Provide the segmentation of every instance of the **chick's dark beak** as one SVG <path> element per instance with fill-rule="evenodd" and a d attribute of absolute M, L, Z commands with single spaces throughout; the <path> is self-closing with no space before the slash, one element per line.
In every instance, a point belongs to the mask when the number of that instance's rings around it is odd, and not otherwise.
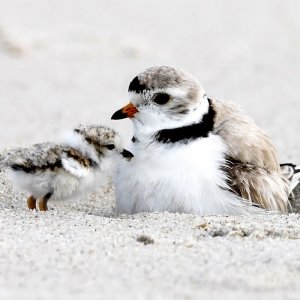
<path fill-rule="evenodd" d="M 131 152 L 125 149 L 123 149 L 121 153 L 122 156 L 126 159 L 130 161 L 134 156 Z"/>
<path fill-rule="evenodd" d="M 132 118 L 138 111 L 136 107 L 131 103 L 129 103 L 129 104 L 125 106 L 119 110 L 117 111 L 112 115 L 111 119 L 115 120 L 127 118 Z"/>

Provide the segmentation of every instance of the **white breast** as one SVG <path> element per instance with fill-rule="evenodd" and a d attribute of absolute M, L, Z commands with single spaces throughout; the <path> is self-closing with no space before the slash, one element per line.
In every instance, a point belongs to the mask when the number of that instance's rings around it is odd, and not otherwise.
<path fill-rule="evenodd" d="M 224 174 L 220 169 L 220 164 L 225 163 L 224 155 L 226 152 L 226 146 L 220 137 L 215 135 L 211 135 L 207 138 L 198 139 L 187 144 L 161 144 L 153 143 L 147 146 L 140 142 L 132 144 L 131 150 L 135 156 L 129 163 L 123 162 L 119 165 L 118 171 L 116 175 L 116 188 L 117 208 L 120 213 L 133 213 L 146 211 L 150 212 L 157 211 L 164 211 L 188 213 L 194 213 L 203 215 L 210 214 L 234 214 L 241 213 L 246 207 L 235 195 L 227 190 L 226 179 Z"/>

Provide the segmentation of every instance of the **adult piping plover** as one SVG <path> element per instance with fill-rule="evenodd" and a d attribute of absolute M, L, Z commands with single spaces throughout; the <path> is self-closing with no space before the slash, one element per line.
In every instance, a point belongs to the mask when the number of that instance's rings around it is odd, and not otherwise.
<path fill-rule="evenodd" d="M 130 103 L 113 114 L 112 119 L 120 119 L 128 117 L 133 121 L 134 133 L 130 147 L 136 158 L 125 167 L 121 164 L 115 178 L 117 207 L 120 212 L 131 213 L 146 211 L 165 211 L 204 214 L 237 214 L 248 212 L 262 211 L 260 208 L 276 211 L 286 212 L 289 205 L 290 182 L 282 175 L 273 144 L 265 132 L 261 129 L 233 103 L 208 99 L 203 88 L 193 76 L 183 71 L 165 66 L 148 68 L 132 80 L 129 86 Z"/>
<path fill-rule="evenodd" d="M 47 203 L 49 199 L 66 199 L 76 197 L 80 195 L 83 196 L 104 184 L 107 178 L 112 171 L 114 162 L 118 156 L 130 159 L 134 156 L 125 149 L 121 148 L 121 144 L 119 136 L 114 130 L 103 126 L 82 126 L 80 125 L 67 135 L 65 143 L 61 144 L 48 143 L 36 144 L 28 148 L 21 148 L 11 151 L 2 157 L 2 165 L 6 166 L 8 175 L 17 188 L 27 191 L 31 194 L 27 201 L 28 208 L 32 209 L 36 209 L 36 200 L 39 199 L 39 209 L 43 211 L 47 210 Z"/>

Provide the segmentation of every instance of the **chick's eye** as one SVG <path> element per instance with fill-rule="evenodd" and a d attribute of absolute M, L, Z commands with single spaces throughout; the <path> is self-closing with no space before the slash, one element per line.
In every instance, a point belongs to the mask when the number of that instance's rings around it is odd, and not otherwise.
<path fill-rule="evenodd" d="M 115 147 L 115 145 L 111 144 L 107 145 L 106 144 L 106 148 L 110 150 L 113 150 Z"/>
<path fill-rule="evenodd" d="M 163 105 L 169 102 L 171 99 L 170 95 L 164 93 L 160 93 L 153 96 L 152 101 L 160 105 Z"/>

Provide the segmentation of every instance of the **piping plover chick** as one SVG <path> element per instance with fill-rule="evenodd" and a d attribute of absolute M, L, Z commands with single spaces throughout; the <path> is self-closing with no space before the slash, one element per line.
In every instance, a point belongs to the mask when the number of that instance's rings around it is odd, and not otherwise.
<path fill-rule="evenodd" d="M 28 209 L 36 209 L 36 200 L 39 199 L 39 208 L 42 212 L 47 210 L 47 203 L 49 199 L 60 200 L 86 195 L 107 182 L 107 180 L 113 169 L 114 163 L 119 157 L 129 160 L 134 156 L 130 152 L 122 148 L 119 136 L 115 131 L 107 127 L 101 126 L 84 126 L 80 125 L 67 135 L 65 142 L 61 144 L 49 143 L 36 144 L 28 148 L 17 149 L 11 152 L 5 163 L 9 177 L 17 188 L 29 192 L 31 196 L 27 200 Z"/>
<path fill-rule="evenodd" d="M 203 88 L 193 76 L 181 70 L 164 66 L 149 68 L 135 77 L 129 85 L 129 93 L 130 103 L 113 114 L 112 119 L 130 118 L 133 123 L 134 134 L 130 148 L 136 158 L 125 167 L 121 163 L 115 179 L 117 207 L 120 212 L 131 213 L 146 211 L 164 211 L 203 214 L 236 214 L 258 212 L 268 210 L 286 212 L 289 204 L 288 197 L 290 190 L 290 182 L 282 175 L 274 146 L 265 132 L 261 129 L 233 103 L 214 100 L 207 97 Z"/>

